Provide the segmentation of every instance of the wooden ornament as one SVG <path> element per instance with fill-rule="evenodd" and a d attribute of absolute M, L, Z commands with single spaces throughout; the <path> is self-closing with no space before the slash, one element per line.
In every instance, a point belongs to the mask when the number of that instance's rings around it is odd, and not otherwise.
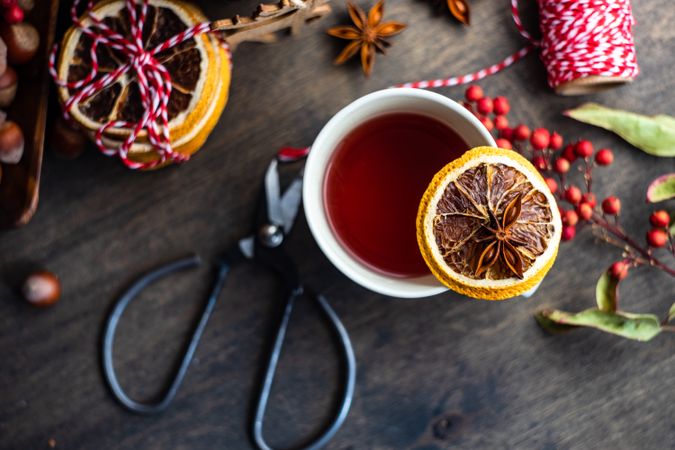
<path fill-rule="evenodd" d="M 212 28 L 222 32 L 224 38 L 233 51 L 239 43 L 246 41 L 269 43 L 278 40 L 277 32 L 287 29 L 293 34 L 297 34 L 305 24 L 321 18 L 331 12 L 331 8 L 327 0 L 282 0 L 274 4 L 261 4 L 251 16 L 241 16 L 237 15 L 228 19 L 217 20 L 212 23 Z"/>

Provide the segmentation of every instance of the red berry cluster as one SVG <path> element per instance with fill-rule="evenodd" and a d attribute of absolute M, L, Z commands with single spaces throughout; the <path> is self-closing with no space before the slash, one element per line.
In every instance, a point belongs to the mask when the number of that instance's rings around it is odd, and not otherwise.
<path fill-rule="evenodd" d="M 668 227 L 670 223 L 670 217 L 668 213 L 662 209 L 658 211 L 654 211 L 650 216 L 649 220 L 653 228 L 647 232 L 646 238 L 648 243 L 651 247 L 658 248 L 664 247 L 669 243 L 670 237 L 668 231 Z"/>
<path fill-rule="evenodd" d="M 500 147 L 509 149 L 512 148 L 510 141 L 514 131 L 510 127 L 506 115 L 510 110 L 510 105 L 506 97 L 500 96 L 493 99 L 485 96 L 482 88 L 476 85 L 472 85 L 466 91 L 466 96 L 467 102 L 463 102 L 464 106 L 472 112 L 491 133 L 494 129 L 498 132 L 500 137 L 497 139 L 497 143 Z M 527 132 L 529 136 L 529 130 Z"/>
<path fill-rule="evenodd" d="M 599 214 L 596 197 L 592 190 L 592 177 L 593 169 L 599 166 L 609 166 L 613 161 L 613 152 L 609 149 L 605 148 L 595 152 L 592 143 L 587 140 L 580 140 L 563 146 L 562 138 L 560 136 L 557 149 L 563 149 L 558 153 L 549 153 L 546 166 L 543 170 L 539 167 L 546 179 L 549 186 L 558 199 L 566 201 L 572 207 L 568 209 L 561 208 L 561 216 L 563 220 L 563 240 L 568 241 L 576 237 L 576 228 L 578 223 L 588 223 L 592 221 L 594 214 Z M 602 214 L 610 216 L 618 216 L 621 208 L 620 200 L 613 195 L 604 199 L 601 204 Z M 575 164 L 583 175 L 584 183 L 581 188 L 569 180 L 569 172 Z M 558 191 L 558 182 L 562 188 Z"/>
<path fill-rule="evenodd" d="M 591 225 L 606 242 L 620 246 L 625 252 L 624 259 L 613 264 L 608 271 L 617 280 L 625 278 L 630 267 L 645 264 L 655 266 L 675 276 L 675 269 L 670 268 L 652 256 L 653 249 L 669 246 L 671 253 L 675 254 L 675 246 L 669 230 L 670 217 L 666 211 L 656 211 L 649 217 L 653 228 L 646 234 L 647 247 L 642 246 L 626 234 L 619 224 L 619 215 L 621 211 L 621 201 L 615 196 L 606 197 L 598 207 L 596 197 L 592 190 L 593 170 L 598 167 L 610 166 L 614 160 L 613 151 L 607 148 L 596 150 L 589 140 L 579 140 L 565 144 L 563 138 L 559 133 L 543 128 L 531 129 L 522 123 L 511 128 L 506 116 L 511 109 L 506 97 L 488 98 L 479 86 L 473 85 L 466 90 L 463 105 L 477 117 L 489 131 L 495 134 L 497 146 L 501 148 L 512 149 L 527 157 L 543 175 L 549 188 L 558 200 L 563 225 L 562 240 L 568 241 L 574 238 L 580 226 Z M 570 182 L 571 170 L 575 165 L 584 179 L 580 186 Z M 567 203 L 569 207 L 562 207 L 562 203 Z"/>
<path fill-rule="evenodd" d="M 547 185 L 559 200 L 564 200 L 571 205 L 570 209 L 560 209 L 563 225 L 562 239 L 566 241 L 573 239 L 576 234 L 576 227 L 580 220 L 590 221 L 595 211 L 596 205 L 595 195 L 591 191 L 592 169 L 597 166 L 609 166 L 615 157 L 610 149 L 601 149 L 595 153 L 592 143 L 586 139 L 564 145 L 564 139 L 559 133 L 542 128 L 531 129 L 522 123 L 510 129 L 506 115 L 510 109 L 509 101 L 504 97 L 489 98 L 478 85 L 472 85 L 466 89 L 464 106 L 476 115 L 489 131 L 497 131 L 496 144 L 502 148 L 515 150 L 528 157 L 534 166 L 544 175 Z M 583 164 L 581 168 L 586 183 L 585 193 L 577 186 L 568 182 L 568 174 L 574 163 L 579 161 Z M 617 216 L 620 210 L 620 201 L 615 197 L 609 197 L 602 202 L 602 212 L 607 215 Z"/>
<path fill-rule="evenodd" d="M 18 4 L 17 0 L 0 0 L 0 5 L 2 8 L 3 13 L 3 17 L 6 22 L 10 24 L 14 24 L 21 23 L 24 19 L 24 11 Z"/>

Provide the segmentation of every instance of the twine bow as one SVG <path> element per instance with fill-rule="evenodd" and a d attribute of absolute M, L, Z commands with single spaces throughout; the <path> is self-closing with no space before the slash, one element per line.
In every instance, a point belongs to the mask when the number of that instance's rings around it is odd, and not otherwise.
<path fill-rule="evenodd" d="M 158 54 L 203 33 L 213 31 L 210 22 L 197 24 L 170 38 L 151 49 L 145 49 L 142 37 L 147 14 L 149 0 L 125 0 L 125 9 L 130 21 L 130 39 L 115 32 L 92 12 L 94 0 L 89 0 L 84 13 L 85 20 L 80 20 L 77 11 L 81 0 L 75 0 L 70 10 L 73 26 L 92 39 L 92 45 L 89 51 L 92 67 L 88 75 L 83 79 L 70 82 L 59 78 L 55 63 L 58 46 L 55 45 L 50 56 L 49 67 L 50 73 L 57 85 L 75 91 L 63 106 L 64 118 L 69 119 L 72 108 L 113 84 L 122 76 L 129 73 L 133 74 L 139 89 L 143 113 L 141 119 L 136 123 L 120 120 L 112 120 L 107 122 L 95 132 L 95 142 L 101 152 L 107 155 L 118 155 L 127 167 L 134 169 L 148 169 L 168 162 L 185 162 L 189 157 L 173 150 L 170 139 L 168 113 L 168 102 L 171 94 L 172 84 L 169 72 L 156 58 Z M 96 52 L 99 45 L 104 45 L 116 50 L 125 57 L 126 61 L 112 72 L 101 75 Z M 140 163 L 129 159 L 129 151 L 138 137 L 144 130 L 147 134 L 149 142 L 160 157 L 156 160 Z M 116 148 L 107 147 L 103 140 L 104 133 L 110 128 L 124 128 L 131 129 L 130 135 Z"/>

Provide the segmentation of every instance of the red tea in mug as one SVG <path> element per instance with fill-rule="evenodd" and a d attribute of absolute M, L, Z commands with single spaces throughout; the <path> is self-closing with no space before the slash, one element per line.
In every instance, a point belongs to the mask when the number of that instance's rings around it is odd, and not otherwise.
<path fill-rule="evenodd" d="M 419 203 L 430 181 L 441 168 L 467 151 L 469 147 L 456 132 L 441 122 L 428 116 L 411 113 L 392 113 L 374 118 L 355 128 L 339 143 L 328 166 L 324 183 L 324 200 L 329 223 L 342 245 L 358 260 L 368 267 L 390 276 L 403 277 L 421 276 L 429 273 L 416 242 L 416 217 Z"/>

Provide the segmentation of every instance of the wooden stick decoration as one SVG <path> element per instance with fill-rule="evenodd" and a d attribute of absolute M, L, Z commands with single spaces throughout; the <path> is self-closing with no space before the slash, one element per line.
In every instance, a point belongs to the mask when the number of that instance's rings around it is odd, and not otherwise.
<path fill-rule="evenodd" d="M 212 21 L 212 29 L 221 32 L 232 50 L 240 43 L 246 41 L 263 42 L 267 43 L 277 41 L 276 32 L 290 28 L 291 34 L 297 34 L 305 24 L 324 17 L 331 11 L 329 0 L 281 0 L 275 4 L 260 4 L 257 9 L 251 16 L 245 17 L 237 15 L 232 18 Z"/>

